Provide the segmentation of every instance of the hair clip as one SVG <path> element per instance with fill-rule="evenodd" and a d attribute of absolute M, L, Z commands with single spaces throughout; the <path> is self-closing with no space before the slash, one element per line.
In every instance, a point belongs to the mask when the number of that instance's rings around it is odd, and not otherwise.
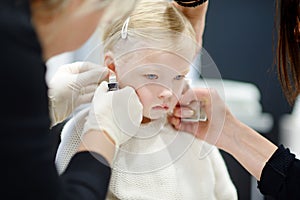
<path fill-rule="evenodd" d="M 122 39 L 126 39 L 128 34 L 128 26 L 130 19 L 130 17 L 128 17 L 125 21 L 122 28 L 121 33 L 121 37 Z"/>

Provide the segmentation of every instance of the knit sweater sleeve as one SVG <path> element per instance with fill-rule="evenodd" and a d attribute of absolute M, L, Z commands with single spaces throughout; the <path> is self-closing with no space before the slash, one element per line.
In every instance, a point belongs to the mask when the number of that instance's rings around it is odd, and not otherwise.
<path fill-rule="evenodd" d="M 258 181 L 258 187 L 262 194 L 272 197 L 276 199 L 290 199 L 288 200 L 300 199 L 300 160 L 296 159 L 294 154 L 293 154 L 286 148 L 281 144 L 279 147 L 271 157 L 268 161 L 263 169 L 260 181 Z"/>

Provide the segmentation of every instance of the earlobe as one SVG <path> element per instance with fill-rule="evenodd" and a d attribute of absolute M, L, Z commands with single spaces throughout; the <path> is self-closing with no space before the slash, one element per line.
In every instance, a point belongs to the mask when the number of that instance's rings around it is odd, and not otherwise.
<path fill-rule="evenodd" d="M 113 54 L 111 52 L 107 52 L 105 55 L 104 62 L 105 66 L 109 68 L 111 71 L 115 72 L 115 65 L 113 57 Z"/>
<path fill-rule="evenodd" d="M 115 72 L 115 67 L 114 63 L 112 63 L 107 66 L 111 71 Z"/>

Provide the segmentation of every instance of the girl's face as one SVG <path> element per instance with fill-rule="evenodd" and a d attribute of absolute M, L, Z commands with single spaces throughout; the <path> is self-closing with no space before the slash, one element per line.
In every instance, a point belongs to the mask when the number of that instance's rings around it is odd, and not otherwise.
<path fill-rule="evenodd" d="M 143 106 L 144 122 L 160 118 L 173 110 L 182 94 L 183 90 L 186 85 L 185 76 L 188 73 L 190 64 L 187 60 L 173 53 L 154 50 L 145 50 L 134 54 L 133 56 L 127 55 L 125 60 L 127 62 L 117 62 L 116 67 L 116 74 L 121 88 L 127 86 L 133 87 L 137 93 Z"/>

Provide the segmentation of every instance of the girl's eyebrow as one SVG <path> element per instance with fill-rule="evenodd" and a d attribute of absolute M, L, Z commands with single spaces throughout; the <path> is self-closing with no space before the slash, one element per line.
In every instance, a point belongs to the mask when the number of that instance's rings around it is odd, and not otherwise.
<path fill-rule="evenodd" d="M 151 63 L 153 64 L 148 64 L 142 65 L 137 68 L 139 71 L 148 70 L 149 70 L 155 73 L 159 73 L 163 72 L 160 67 L 158 63 Z M 188 68 L 184 69 L 184 70 L 180 72 L 178 70 L 178 74 L 182 75 L 186 75 L 190 70 L 191 69 Z M 176 70 L 172 68 L 173 67 L 169 67 L 171 68 L 174 70 Z"/>
<path fill-rule="evenodd" d="M 145 65 L 142 65 L 137 68 L 142 69 L 149 68 L 157 70 L 157 68 L 158 66 L 154 64 L 149 64 Z"/>
<path fill-rule="evenodd" d="M 186 70 L 182 71 L 182 74 L 187 74 L 190 70 L 188 67 Z"/>

